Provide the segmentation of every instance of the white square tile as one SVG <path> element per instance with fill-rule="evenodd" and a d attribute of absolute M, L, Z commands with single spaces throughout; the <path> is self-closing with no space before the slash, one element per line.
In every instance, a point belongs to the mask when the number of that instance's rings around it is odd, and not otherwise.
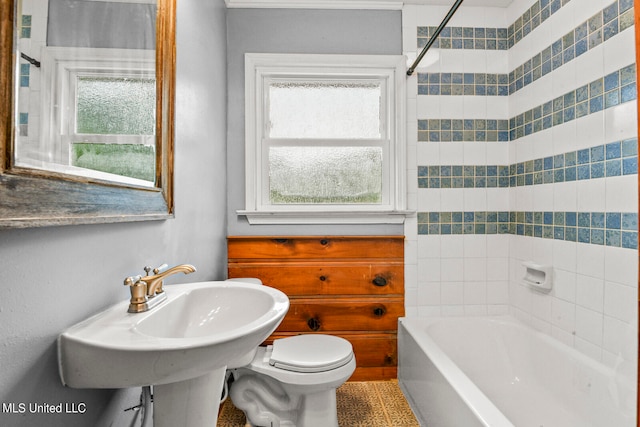
<path fill-rule="evenodd" d="M 418 306 L 436 305 L 440 305 L 440 282 L 426 282 L 418 287 Z"/>
<path fill-rule="evenodd" d="M 488 281 L 486 285 L 487 287 L 487 304 L 508 304 L 509 300 L 508 281 Z"/>
<path fill-rule="evenodd" d="M 486 304 L 475 304 L 471 305 L 464 305 L 464 312 L 466 316 L 486 316 L 487 314 L 487 308 Z"/>
<path fill-rule="evenodd" d="M 427 258 L 439 258 L 441 255 L 440 247 L 441 235 L 422 235 L 418 236 L 417 245 L 417 255 L 418 259 Z M 406 245 L 404 250 L 407 250 Z"/>
<path fill-rule="evenodd" d="M 554 240 L 550 239 L 543 239 L 537 238 L 532 241 L 533 249 L 533 256 L 531 260 L 537 264 L 550 266 L 554 264 Z"/>
<path fill-rule="evenodd" d="M 604 125 L 605 141 L 610 142 L 637 136 L 637 104 L 635 101 L 623 103 L 614 107 L 608 108 L 604 111 Z"/>
<path fill-rule="evenodd" d="M 598 346 L 602 346 L 603 326 L 604 318 L 603 314 L 584 308 L 580 306 L 576 306 L 576 336 L 589 342 L 594 345 Z"/>
<path fill-rule="evenodd" d="M 581 275 L 585 275 L 597 278 L 604 279 L 605 277 L 605 253 L 604 246 L 580 243 L 577 243 L 577 268 L 576 272 Z"/>
<path fill-rule="evenodd" d="M 416 144 L 417 157 L 416 161 L 416 165 L 423 166 L 441 165 L 440 154 L 440 149 L 441 143 L 435 142 L 420 142 Z"/>
<path fill-rule="evenodd" d="M 449 190 L 441 194 L 441 208 L 437 210 L 446 211 L 464 211 L 464 189 L 449 189 Z"/>
<path fill-rule="evenodd" d="M 425 282 L 434 282 L 442 280 L 441 271 L 441 263 L 439 258 L 425 258 L 420 260 L 418 264 L 418 283 Z"/>
<path fill-rule="evenodd" d="M 487 244 L 486 235 L 464 235 L 464 258 L 483 258 L 487 256 Z"/>
<path fill-rule="evenodd" d="M 623 31 L 614 37 L 615 42 L 607 42 L 603 44 L 604 73 L 607 74 L 620 69 L 635 62 L 635 50 L 628 47 L 635 45 L 635 31 Z"/>
<path fill-rule="evenodd" d="M 555 268 L 570 271 L 575 271 L 577 263 L 577 243 L 568 241 L 557 240 L 553 240 L 553 265 Z"/>
<path fill-rule="evenodd" d="M 463 143 L 455 142 L 445 144 L 443 143 L 440 148 L 440 160 L 442 165 L 464 165 L 464 147 Z"/>
<path fill-rule="evenodd" d="M 487 264 L 485 258 L 466 258 L 464 262 L 464 272 L 463 276 L 465 282 L 472 281 L 487 281 Z"/>
<path fill-rule="evenodd" d="M 464 211 L 487 211 L 487 190 L 482 188 L 465 188 L 463 191 L 464 204 L 463 202 Z"/>
<path fill-rule="evenodd" d="M 577 120 L 576 133 L 576 149 L 581 149 L 603 144 L 605 141 L 605 118 L 604 113 L 601 111 L 583 117 Z"/>
<path fill-rule="evenodd" d="M 442 237 L 440 244 L 441 254 L 442 258 L 462 258 L 464 255 L 464 235 L 447 235 Z"/>
<path fill-rule="evenodd" d="M 508 281 L 509 273 L 508 268 L 509 262 L 508 258 L 486 258 L 486 279 L 492 281 Z"/>
<path fill-rule="evenodd" d="M 464 316 L 465 314 L 463 305 L 444 305 L 441 307 L 442 315 L 445 316 Z"/>
<path fill-rule="evenodd" d="M 606 205 L 605 207 L 607 212 L 638 212 L 638 197 L 635 196 L 638 194 L 638 177 L 635 175 L 628 175 L 615 177 L 611 177 L 604 179 L 605 183 L 606 196 Z"/>
<path fill-rule="evenodd" d="M 487 256 L 494 257 L 504 258 L 508 258 L 510 254 L 509 251 L 509 241 L 510 243 L 509 235 L 487 235 L 486 240 Z"/>
<path fill-rule="evenodd" d="M 558 269 L 555 269 L 554 272 L 552 293 L 558 298 L 562 299 L 571 303 L 575 303 L 576 297 L 577 280 L 575 272 Z"/>
<path fill-rule="evenodd" d="M 615 354 L 621 355 L 624 360 L 635 363 L 637 359 L 636 336 L 636 329 L 629 324 L 605 315 L 604 321 L 603 342 L 602 346 L 606 350 Z"/>
<path fill-rule="evenodd" d="M 463 142 L 464 158 L 464 165 L 486 165 L 486 144 L 479 142 Z"/>
<path fill-rule="evenodd" d="M 562 330 L 571 334 L 575 331 L 575 305 L 567 301 L 556 298 L 552 298 L 552 318 L 551 323 Z"/>
<path fill-rule="evenodd" d="M 636 322 L 637 316 L 637 307 L 638 293 L 636 288 L 612 282 L 606 282 L 604 290 L 604 315 L 612 317 L 627 323 L 631 323 Z"/>
<path fill-rule="evenodd" d="M 597 312 L 602 313 L 604 306 L 604 280 L 588 276 L 577 275 L 577 283 L 576 300 L 577 304 L 581 306 Z"/>
<path fill-rule="evenodd" d="M 486 304 L 486 298 L 487 294 L 486 287 L 486 282 L 464 281 L 464 304 L 469 305 Z"/>
<path fill-rule="evenodd" d="M 606 179 L 590 179 L 588 180 L 583 180 L 576 182 L 577 196 L 577 210 L 583 212 L 601 212 L 606 210 Z"/>
<path fill-rule="evenodd" d="M 553 193 L 553 208 L 555 211 L 570 212 L 574 212 L 577 210 L 578 200 L 577 189 L 579 184 L 575 181 L 568 181 L 564 182 L 559 182 L 553 185 L 554 188 Z"/>
<path fill-rule="evenodd" d="M 440 261 L 440 278 L 441 282 L 459 282 L 464 280 L 464 258 L 442 258 Z"/>
<path fill-rule="evenodd" d="M 444 305 L 460 305 L 464 303 L 464 287 L 463 282 L 443 282 L 441 285 L 441 303 Z"/>
<path fill-rule="evenodd" d="M 418 275 L 417 268 L 417 264 L 405 264 L 404 272 L 405 276 L 404 280 L 405 289 L 413 289 L 417 288 Z"/>
<path fill-rule="evenodd" d="M 551 322 L 552 304 L 552 298 L 548 298 L 548 296 L 539 292 L 536 290 L 530 290 L 531 296 L 531 312 L 533 316 L 550 323 Z"/>
<path fill-rule="evenodd" d="M 638 255 L 637 251 L 627 249 L 611 247 L 606 247 L 604 251 L 604 278 L 609 281 L 636 287 L 638 284 Z"/>
<path fill-rule="evenodd" d="M 486 194 L 486 209 L 489 211 L 510 211 L 509 198 L 509 190 L 505 188 L 488 188 L 485 190 Z"/>

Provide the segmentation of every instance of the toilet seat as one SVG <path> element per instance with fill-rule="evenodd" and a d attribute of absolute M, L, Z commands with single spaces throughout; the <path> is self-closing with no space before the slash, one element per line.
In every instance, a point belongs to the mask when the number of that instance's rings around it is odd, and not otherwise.
<path fill-rule="evenodd" d="M 338 337 L 320 334 L 308 334 L 274 340 L 273 345 L 267 347 L 270 365 L 280 369 L 302 373 L 313 373 L 330 371 L 345 365 L 353 358 L 353 350 L 350 342 Z"/>

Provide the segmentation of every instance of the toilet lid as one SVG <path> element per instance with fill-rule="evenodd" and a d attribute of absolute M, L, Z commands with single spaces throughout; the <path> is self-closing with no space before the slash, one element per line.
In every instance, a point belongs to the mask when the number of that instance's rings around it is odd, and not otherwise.
<path fill-rule="evenodd" d="M 274 340 L 269 364 L 278 368 L 302 373 L 323 372 L 338 368 L 348 363 L 354 357 L 351 343 L 345 339 L 329 335 L 315 334 L 308 334 Z"/>

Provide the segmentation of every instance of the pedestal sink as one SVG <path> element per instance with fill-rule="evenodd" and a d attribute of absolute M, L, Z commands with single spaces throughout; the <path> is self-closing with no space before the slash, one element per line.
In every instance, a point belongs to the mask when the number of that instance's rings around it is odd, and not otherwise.
<path fill-rule="evenodd" d="M 235 281 L 237 282 L 204 282 L 166 286 L 167 301 L 150 311 L 142 313 L 127 313 L 128 301 L 117 304 L 98 314 L 69 328 L 60 335 L 58 341 L 59 369 L 63 384 L 75 388 L 121 388 L 154 385 L 154 427 L 198 427 L 215 425 L 226 368 L 245 366 L 252 360 L 258 345 L 274 331 L 288 310 L 289 301 L 285 294 L 271 287 Z"/>

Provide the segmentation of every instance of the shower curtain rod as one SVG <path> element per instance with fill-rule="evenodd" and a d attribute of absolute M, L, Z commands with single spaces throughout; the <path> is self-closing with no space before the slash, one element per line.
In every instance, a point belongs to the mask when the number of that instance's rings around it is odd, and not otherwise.
<path fill-rule="evenodd" d="M 441 32 L 455 13 L 463 1 L 464 0 L 456 0 L 455 2 L 449 11 L 426 44 L 414 62 L 408 70 L 406 74 L 409 76 L 411 76 L 426 53 L 435 41 Z"/>

